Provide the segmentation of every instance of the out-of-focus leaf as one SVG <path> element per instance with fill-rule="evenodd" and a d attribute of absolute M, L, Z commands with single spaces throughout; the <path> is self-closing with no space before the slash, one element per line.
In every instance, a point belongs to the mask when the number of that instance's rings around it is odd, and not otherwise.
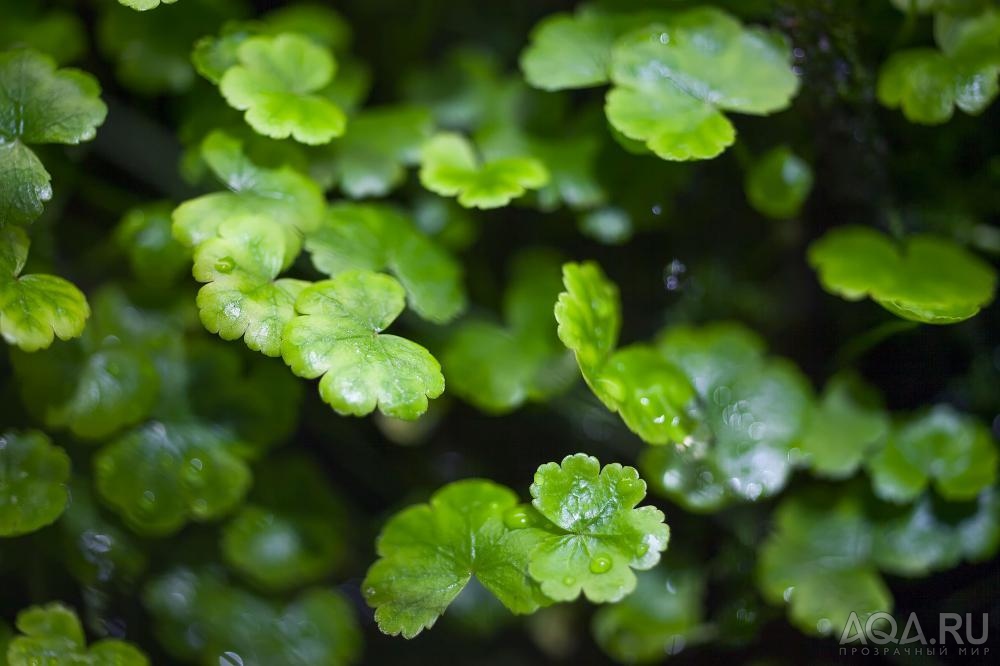
<path fill-rule="evenodd" d="M 17 617 L 16 625 L 19 635 L 11 640 L 7 653 L 6 663 L 10 666 L 35 666 L 41 664 L 112 666 L 148 666 L 150 662 L 143 652 L 129 643 L 115 639 L 104 639 L 96 642 L 87 648 L 82 627 L 75 613 L 61 603 L 51 603 L 44 606 L 34 606 L 20 612 Z"/>
<path fill-rule="evenodd" d="M 810 193 L 813 183 L 813 174 L 810 165 L 786 146 L 780 146 L 769 151 L 754 162 L 747 175 L 744 187 L 748 201 L 755 210 L 771 218 L 784 219 L 795 217 Z"/>
<path fill-rule="evenodd" d="M 53 445 L 46 435 L 37 431 L 22 432 L 8 431 L 0 435 L 0 537 L 10 537 L 33 532 L 53 522 L 63 513 L 69 498 L 67 482 L 70 474 L 70 461 L 64 450 Z"/>

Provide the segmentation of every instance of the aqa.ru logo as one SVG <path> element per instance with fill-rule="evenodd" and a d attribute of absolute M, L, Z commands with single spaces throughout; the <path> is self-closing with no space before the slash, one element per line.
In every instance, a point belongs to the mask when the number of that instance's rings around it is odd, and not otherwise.
<path fill-rule="evenodd" d="M 876 612 L 869 616 L 863 625 L 856 612 L 851 612 L 839 642 L 841 655 L 879 655 L 902 656 L 917 655 L 944 656 L 949 654 L 963 656 L 984 656 L 989 654 L 989 647 L 983 645 L 988 639 L 988 613 L 982 613 L 982 624 L 977 636 L 973 614 L 943 613 L 939 614 L 937 633 L 927 637 L 915 613 L 910 614 L 901 632 L 895 618 L 887 612 Z"/>

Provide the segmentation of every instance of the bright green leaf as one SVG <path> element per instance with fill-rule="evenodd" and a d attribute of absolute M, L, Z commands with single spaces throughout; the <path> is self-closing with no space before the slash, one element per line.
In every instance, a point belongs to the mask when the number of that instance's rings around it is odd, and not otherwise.
<path fill-rule="evenodd" d="M 7 663 L 11 666 L 35 666 L 41 664 L 104 666 L 148 666 L 150 662 L 143 652 L 127 642 L 115 639 L 105 639 L 95 642 L 88 650 L 80 621 L 72 610 L 59 603 L 51 603 L 44 606 L 34 606 L 20 612 L 17 617 L 16 626 L 20 634 L 11 641 L 7 654 Z"/>
<path fill-rule="evenodd" d="M 361 416 L 371 413 L 377 406 L 385 415 L 414 420 L 427 409 L 428 398 L 437 398 L 444 391 L 444 380 L 437 360 L 423 347 L 407 339 L 382 333 L 404 309 L 405 289 L 392 277 L 367 271 L 349 270 L 331 279 L 315 283 L 301 292 L 295 305 L 299 314 L 289 322 L 283 334 L 282 356 L 295 374 L 307 378 L 321 377 L 319 388 L 321 397 L 339 413 Z"/>
<path fill-rule="evenodd" d="M 272 356 L 280 355 L 282 331 L 295 314 L 295 299 L 309 283 L 293 279 L 276 279 L 288 250 L 284 246 L 284 236 L 280 228 L 259 217 L 227 219 L 217 230 L 218 236 L 202 243 L 195 248 L 193 272 L 195 279 L 206 284 L 198 291 L 197 302 L 202 322 L 208 330 L 227 340 L 243 338 L 250 349 Z"/>
<path fill-rule="evenodd" d="M 284 33 L 273 37 L 265 36 L 250 37 L 241 43 L 236 51 L 239 64 L 227 70 L 219 82 L 220 90 L 230 105 L 244 112 L 246 121 L 257 132 L 276 139 L 292 137 L 297 141 L 312 145 L 323 144 L 344 133 L 347 117 L 339 107 L 318 93 L 333 80 L 337 62 L 330 53 L 307 38 L 294 33 Z"/>
<path fill-rule="evenodd" d="M 96 486 L 103 499 L 118 512 L 129 526 L 138 533 L 159 536 L 174 533 L 190 520 L 198 522 L 211 521 L 226 515 L 238 505 L 250 486 L 251 472 L 238 454 L 246 446 L 223 432 L 193 423 L 164 423 L 154 421 L 128 433 L 101 449 L 95 459 Z"/>
<path fill-rule="evenodd" d="M 866 462 L 876 494 L 884 499 L 896 502 L 908 502 L 920 495 L 932 482 L 936 491 L 945 499 L 955 501 L 970 500 L 996 481 L 998 460 L 997 448 L 988 428 L 971 417 L 963 415 L 946 406 L 939 406 L 894 430 L 883 448 Z"/>
<path fill-rule="evenodd" d="M 855 226 L 833 229 L 809 247 L 809 261 L 816 271 L 823 288 L 848 300 L 859 300 L 867 295 L 888 310 L 905 319 L 936 324 L 954 323 L 970 318 L 993 299 L 996 282 L 996 272 L 992 267 L 952 241 L 929 235 L 916 235 L 908 237 L 898 246 L 886 236 L 873 229 Z"/>
<path fill-rule="evenodd" d="M 186 246 L 194 247 L 218 235 L 220 227 L 224 221 L 256 215 L 282 230 L 285 238 L 283 266 L 289 266 L 301 249 L 301 235 L 316 228 L 320 223 L 325 207 L 325 201 L 318 187 L 310 180 L 288 167 L 277 169 L 264 169 L 251 162 L 245 155 L 240 141 L 221 132 L 213 132 L 206 137 L 202 145 L 204 158 L 218 178 L 228 187 L 230 191 L 208 194 L 181 204 L 173 213 L 173 235 Z"/>
<path fill-rule="evenodd" d="M 646 485 L 634 468 L 611 463 L 602 469 L 596 458 L 581 453 L 564 458 L 561 464 L 548 463 L 539 467 L 530 490 L 535 508 L 558 528 L 548 535 L 531 551 L 529 571 L 546 595 L 557 601 L 569 601 L 578 597 L 582 591 L 589 601 L 600 603 L 618 601 L 635 589 L 636 579 L 633 569 L 646 570 L 656 565 L 667 546 L 670 533 L 662 512 L 651 506 L 635 507 L 646 495 Z"/>
<path fill-rule="evenodd" d="M 57 276 L 42 274 L 20 275 L 28 255 L 29 241 L 26 233 L 21 227 L 0 228 L 0 332 L 6 342 L 29 352 L 49 347 L 56 338 L 67 340 L 81 335 L 90 313 L 90 308 L 84 295 L 71 283 Z"/>
<path fill-rule="evenodd" d="M 614 85 L 607 97 L 606 110 L 610 123 L 628 138 L 645 142 L 646 146 L 661 158 L 669 160 L 708 159 L 719 154 L 735 140 L 735 130 L 723 110 L 762 116 L 787 108 L 798 87 L 798 81 L 790 66 L 790 48 L 780 35 L 755 28 L 744 28 L 738 20 L 719 10 L 705 7 L 684 11 L 663 22 L 647 26 L 622 37 L 613 48 L 611 74 Z"/>
<path fill-rule="evenodd" d="M 15 432 L 9 431 L 0 435 L 0 537 L 10 537 L 33 532 L 55 521 L 63 512 L 69 499 L 67 482 L 70 474 L 70 461 L 64 450 L 53 445 L 45 434 L 37 431 Z"/>
<path fill-rule="evenodd" d="M 461 206 L 486 209 L 504 206 L 530 189 L 539 189 L 549 182 L 549 173 L 541 161 L 528 157 L 508 157 L 486 161 L 479 160 L 471 143 L 461 135 L 453 133 L 439 133 L 423 145 L 421 156 L 420 181 L 427 189 L 443 196 L 457 196 Z"/>
<path fill-rule="evenodd" d="M 56 62 L 47 56 L 27 49 L 16 49 L 0 54 L 0 227 L 13 223 L 25 224 L 32 221 L 41 213 L 43 203 L 52 197 L 48 173 L 28 145 L 56 143 L 75 144 L 93 139 L 97 128 L 105 119 L 107 108 L 99 98 L 100 88 L 93 76 L 76 69 L 56 69 Z"/>
<path fill-rule="evenodd" d="M 345 271 L 355 269 L 376 271 L 387 270 L 393 273 L 406 289 L 409 306 L 422 317 L 436 323 L 444 323 L 455 317 L 465 306 L 465 295 L 461 268 L 457 261 L 418 229 L 412 220 L 396 209 L 383 204 L 355 204 L 341 203 L 330 207 L 322 224 L 307 236 L 305 245 L 316 268 L 333 278 Z"/>
<path fill-rule="evenodd" d="M 129 7 L 138 11 L 144 11 L 158 7 L 161 3 L 166 4 L 172 4 L 178 1 L 176 0 L 119 0 L 120 4 Z"/>
<path fill-rule="evenodd" d="M 377 542 L 378 559 L 370 568 L 362 586 L 366 601 L 375 609 L 375 619 L 384 633 L 412 638 L 426 628 L 430 628 L 473 576 L 515 614 L 530 613 L 549 603 L 528 574 L 528 551 L 537 541 L 536 531 L 517 524 L 507 525 L 519 510 L 517 496 L 508 488 L 483 480 L 464 480 L 447 485 L 432 496 L 429 503 L 412 506 L 395 515 L 385 526 Z"/>

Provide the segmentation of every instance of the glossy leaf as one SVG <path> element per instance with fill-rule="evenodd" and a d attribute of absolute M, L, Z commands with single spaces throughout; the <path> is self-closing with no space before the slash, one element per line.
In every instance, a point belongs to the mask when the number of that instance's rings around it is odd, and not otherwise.
<path fill-rule="evenodd" d="M 614 86 L 607 95 L 606 110 L 610 123 L 628 138 L 641 141 L 659 157 L 669 160 L 709 159 L 718 155 L 735 140 L 735 130 L 722 111 L 766 115 L 786 108 L 797 90 L 798 82 L 790 67 L 790 48 L 778 34 L 742 26 L 738 20 L 715 8 L 695 8 L 677 14 L 665 22 L 652 24 L 627 34 L 617 41 L 612 53 L 611 76 Z"/>
<path fill-rule="evenodd" d="M 935 324 L 955 323 L 973 316 L 993 299 L 996 286 L 996 270 L 960 246 L 949 240 L 929 235 L 912 235 L 898 245 L 880 232 L 864 227 L 849 226 L 839 228 L 829 232 L 809 247 L 809 260 L 825 290 L 849 300 L 859 300 L 867 295 L 883 307 L 904 319 Z"/>
<path fill-rule="evenodd" d="M 544 594 L 558 601 L 571 601 L 582 593 L 592 602 L 618 601 L 636 588 L 636 577 L 632 570 L 650 569 L 659 561 L 661 552 L 666 549 L 670 533 L 661 511 L 651 506 L 635 507 L 645 497 L 646 485 L 634 468 L 611 464 L 602 468 L 596 458 L 582 454 L 565 457 L 561 464 L 548 463 L 539 467 L 530 490 L 535 508 L 558 528 L 531 551 L 529 569 L 531 577 L 538 581 Z"/>
<path fill-rule="evenodd" d="M 456 196 L 463 207 L 485 209 L 505 206 L 513 199 L 521 196 L 528 190 L 540 188 L 549 182 L 549 174 L 543 163 L 531 157 L 507 157 L 494 160 L 483 161 L 478 158 L 471 143 L 461 135 L 452 133 L 440 133 L 424 144 L 421 154 L 420 180 L 425 188 L 442 196 Z"/>
<path fill-rule="evenodd" d="M 931 484 L 943 498 L 954 501 L 970 500 L 996 481 L 998 458 L 997 447 L 988 428 L 970 417 L 958 413 L 946 406 L 939 406 L 895 429 L 889 437 L 884 447 L 866 462 L 876 494 L 885 499 L 896 502 L 909 502 L 916 498 Z"/>
<path fill-rule="evenodd" d="M 238 454 L 245 445 L 226 434 L 197 424 L 151 422 L 124 435 L 102 449 L 95 458 L 95 480 L 100 495 L 135 532 L 155 536 L 167 535 L 177 531 L 188 521 L 204 522 L 218 519 L 231 511 L 240 503 L 250 486 L 251 472 Z"/>
<path fill-rule="evenodd" d="M 284 33 L 273 37 L 261 36 L 248 38 L 235 49 L 239 64 L 228 69 L 219 82 L 220 91 L 232 107 L 245 112 L 245 120 L 257 132 L 276 139 L 293 138 L 297 141 L 312 145 L 323 144 L 344 133 L 347 117 L 339 107 L 318 93 L 331 82 L 336 71 L 336 61 L 330 53 L 307 38 L 293 33 Z"/>
<path fill-rule="evenodd" d="M 173 230 L 175 238 L 187 246 L 193 247 L 219 235 L 219 228 L 225 221 L 250 216 L 262 218 L 283 232 L 285 240 L 284 266 L 291 264 L 301 247 L 301 235 L 316 228 L 320 223 L 325 206 L 322 194 L 317 186 L 307 178 L 288 167 L 269 169 L 262 168 L 250 161 L 243 152 L 242 142 L 221 132 L 211 132 L 202 143 L 203 156 L 214 173 L 230 191 L 208 194 L 186 202 L 177 207 L 173 214 Z"/>
<path fill-rule="evenodd" d="M 348 270 L 390 271 L 406 289 L 409 306 L 422 317 L 436 323 L 444 323 L 455 317 L 465 306 L 465 295 L 461 267 L 455 259 L 418 229 L 412 220 L 395 208 L 380 204 L 342 204 L 331 205 L 322 224 L 307 236 L 305 246 L 316 268 L 332 278 Z"/>
<path fill-rule="evenodd" d="M 448 340 L 442 356 L 442 362 L 450 391 L 488 413 L 500 414 L 511 411 L 527 401 L 543 400 L 566 389 L 576 373 L 567 362 L 567 354 L 556 335 L 556 325 L 552 315 L 552 305 L 561 288 L 559 257 L 550 252 L 528 250 L 515 258 L 503 305 L 505 325 L 473 317 L 461 323 Z"/>
<path fill-rule="evenodd" d="M 33 532 L 53 522 L 63 513 L 69 498 L 67 483 L 70 475 L 70 461 L 64 450 L 53 445 L 47 436 L 37 431 L 8 431 L 0 435 L 0 537 L 10 537 Z"/>
<path fill-rule="evenodd" d="M 7 654 L 7 663 L 11 666 L 34 666 L 38 664 L 74 664 L 100 666 L 148 666 L 150 662 L 144 653 L 129 643 L 115 639 L 105 639 L 97 641 L 88 650 L 80 621 L 72 610 L 59 603 L 51 603 L 44 606 L 34 606 L 20 612 L 17 617 L 16 626 L 19 633 L 11 642 Z"/>
<path fill-rule="evenodd" d="M 77 287 L 60 277 L 44 274 L 21 274 L 28 256 L 29 240 L 23 229 L 11 226 L 0 230 L 0 332 L 6 342 L 29 352 L 48 348 L 56 338 L 67 340 L 81 335 L 90 313 L 90 308 L 84 295 Z"/>
<path fill-rule="evenodd" d="M 287 252 L 284 236 L 280 228 L 258 217 L 228 219 L 217 230 L 218 236 L 202 243 L 195 249 L 193 274 L 197 281 L 207 283 L 198 291 L 197 302 L 202 322 L 208 330 L 227 340 L 243 338 L 250 349 L 272 356 L 280 355 L 282 334 L 285 326 L 295 315 L 295 300 L 309 282 L 293 279 L 277 279 Z"/>
<path fill-rule="evenodd" d="M 426 628 L 430 628 L 473 576 L 511 611 L 520 614 L 533 612 L 549 602 L 528 574 L 528 552 L 537 542 L 537 532 L 505 516 L 520 517 L 517 496 L 509 489 L 485 480 L 466 480 L 449 484 L 432 496 L 429 503 L 412 506 L 395 515 L 385 526 L 377 542 L 376 550 L 379 558 L 371 567 L 362 585 L 366 601 L 375 609 L 375 618 L 384 633 L 412 638 Z"/>
<path fill-rule="evenodd" d="M 105 119 L 107 108 L 99 98 L 100 86 L 92 76 L 76 69 L 56 69 L 56 62 L 47 56 L 25 48 L 0 53 L 0 227 L 12 223 L 22 224 L 31 222 L 41 214 L 43 205 L 52 195 L 48 172 L 28 146 L 35 144 L 76 144 L 93 139 L 97 128 Z"/>
<path fill-rule="evenodd" d="M 339 413 L 360 416 L 370 413 L 377 407 L 385 415 L 414 420 L 427 409 L 428 399 L 438 397 L 444 391 L 444 380 L 437 360 L 423 347 L 407 339 L 382 333 L 404 309 L 405 290 L 399 282 L 389 276 L 358 270 L 341 272 L 333 279 L 317 282 L 301 292 L 296 302 L 297 316 L 290 321 L 283 334 L 282 356 L 295 374 L 310 379 L 320 377 L 319 389 L 321 397 Z"/>

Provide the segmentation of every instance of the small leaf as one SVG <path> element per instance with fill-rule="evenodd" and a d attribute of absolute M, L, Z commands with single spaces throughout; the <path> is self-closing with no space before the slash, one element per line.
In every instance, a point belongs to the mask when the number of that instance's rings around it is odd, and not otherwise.
<path fill-rule="evenodd" d="M 841 636 L 851 614 L 856 612 L 862 626 L 873 613 L 892 611 L 892 596 L 871 561 L 873 533 L 861 510 L 859 492 L 830 493 L 827 488 L 818 487 L 785 499 L 776 511 L 776 530 L 762 545 L 757 569 L 759 586 L 766 599 L 772 603 L 789 605 L 789 620 L 806 634 Z"/>
<path fill-rule="evenodd" d="M 115 240 L 126 254 L 132 271 L 141 281 L 158 286 L 166 286 L 176 283 L 190 264 L 190 254 L 185 247 L 172 237 L 171 204 L 167 202 L 159 202 L 130 209 L 124 216 L 115 231 Z"/>
<path fill-rule="evenodd" d="M 441 359 L 450 391 L 488 413 L 500 414 L 511 411 L 527 401 L 539 401 L 565 390 L 574 378 L 575 370 L 566 363 L 568 354 L 556 336 L 556 327 L 552 315 L 552 304 L 561 288 L 559 258 L 547 251 L 525 251 L 515 259 L 504 300 L 505 327 L 476 317 L 462 322 L 448 340 Z"/>
<path fill-rule="evenodd" d="M 161 3 L 166 4 L 172 4 L 178 1 L 176 0 L 119 0 L 119 3 L 123 5 L 139 11 L 144 11 L 158 7 Z"/>
<path fill-rule="evenodd" d="M 429 503 L 412 506 L 393 516 L 383 529 L 375 547 L 380 558 L 370 568 L 362 586 L 366 600 L 375 610 L 376 621 L 384 633 L 412 638 L 426 628 L 430 628 L 471 579 L 473 575 L 511 611 L 520 614 L 533 612 L 549 602 L 528 575 L 528 550 L 537 543 L 536 529 L 525 529 L 528 523 L 509 526 L 504 517 L 518 511 L 518 497 L 508 488 L 483 480 L 466 480 L 449 484 L 434 494 Z"/>
<path fill-rule="evenodd" d="M 251 37 L 242 42 L 236 51 L 239 64 L 227 70 L 219 82 L 220 90 L 230 106 L 245 112 L 245 120 L 257 132 L 275 139 L 292 137 L 299 142 L 314 145 L 323 144 L 344 133 L 347 117 L 339 107 L 318 93 L 332 81 L 336 70 L 336 61 L 332 54 L 306 37 L 293 33 L 284 33 L 276 36 L 261 36 Z"/>
<path fill-rule="evenodd" d="M 563 282 L 566 290 L 559 295 L 554 311 L 558 326 L 558 335 L 563 344 L 575 354 L 585 379 L 594 374 L 616 347 L 621 324 L 620 299 L 617 286 L 608 279 L 595 261 L 580 264 L 570 263 L 563 266 Z"/>
<path fill-rule="evenodd" d="M 90 313 L 90 308 L 84 295 L 74 285 L 57 276 L 42 274 L 20 275 L 28 255 L 29 241 L 23 229 L 15 227 L 0 228 L 0 332 L 6 342 L 29 352 L 48 348 L 56 338 L 67 340 L 81 335 Z"/>
<path fill-rule="evenodd" d="M 330 207 L 322 224 L 307 236 L 305 245 L 317 270 L 334 277 L 347 270 L 388 270 L 396 276 L 407 291 L 409 305 L 422 317 L 436 323 L 444 323 L 455 317 L 465 306 L 465 296 L 461 268 L 457 261 L 418 229 L 410 218 L 390 206 L 379 204 L 356 204 L 340 203 Z"/>
<path fill-rule="evenodd" d="M 617 602 L 636 588 L 636 578 L 632 569 L 645 570 L 656 565 L 669 540 L 669 531 L 661 511 L 651 506 L 635 507 L 646 495 L 646 485 L 634 468 L 611 464 L 602 469 L 596 458 L 581 453 L 564 458 L 561 464 L 548 463 L 539 467 L 530 490 L 535 508 L 558 528 L 531 551 L 529 571 L 546 595 L 557 601 L 572 601 L 582 593 L 592 602 Z"/>
<path fill-rule="evenodd" d="M 226 340 L 244 339 L 249 348 L 271 357 L 280 355 L 282 333 L 286 325 L 295 315 L 295 299 L 309 283 L 301 280 L 277 278 L 287 251 L 284 245 L 284 236 L 280 228 L 259 217 L 232 218 L 219 225 L 217 237 L 200 244 L 195 250 L 193 274 L 197 281 L 207 283 L 198 291 L 197 302 L 202 322 L 208 330 Z"/>
<path fill-rule="evenodd" d="M 129 643 L 115 639 L 104 639 L 96 642 L 87 650 L 82 627 L 75 613 L 61 603 L 51 603 L 44 606 L 34 606 L 20 612 L 17 617 L 16 625 L 20 634 L 11 641 L 7 654 L 7 663 L 11 666 L 34 666 L 38 664 L 92 664 L 96 666 L 148 666 L 150 662 L 144 653 Z"/>
<path fill-rule="evenodd" d="M 190 247 L 194 247 L 218 235 L 220 227 L 224 221 L 251 216 L 259 217 L 281 229 L 285 238 L 285 254 L 282 266 L 287 267 L 299 253 L 301 246 L 301 235 L 318 227 L 326 205 L 321 192 L 311 180 L 288 167 L 273 169 L 262 168 L 250 161 L 243 152 L 242 142 L 222 132 L 215 131 L 206 137 L 202 145 L 203 156 L 215 174 L 230 190 L 205 195 L 181 204 L 173 212 L 173 234 L 180 242 Z"/>
<path fill-rule="evenodd" d="M 400 283 L 388 276 L 365 271 L 352 270 L 338 274 L 335 278 L 315 283 L 299 294 L 296 305 L 299 314 L 290 321 L 283 334 L 282 357 L 296 375 L 307 378 L 321 377 L 319 388 L 321 397 L 339 413 L 361 416 L 371 413 L 377 406 L 385 415 L 414 420 L 427 409 L 428 398 L 437 398 L 444 391 L 444 380 L 437 360 L 423 347 L 407 339 L 382 333 L 404 309 L 405 291 Z"/>
<path fill-rule="evenodd" d="M 890 425 L 888 416 L 880 404 L 872 389 L 850 375 L 838 375 L 831 379 L 825 388 L 822 400 L 812 408 L 800 443 L 807 464 L 818 475 L 834 478 L 843 478 L 852 474 L 866 457 L 888 435 Z"/>
<path fill-rule="evenodd" d="M 677 569 L 661 565 L 651 570 L 640 572 L 635 592 L 620 602 L 603 606 L 596 611 L 591 622 L 592 634 L 603 651 L 622 663 L 658 662 L 665 656 L 675 654 L 688 645 L 697 642 L 703 618 L 704 577 L 692 568 Z"/>
<path fill-rule="evenodd" d="M 224 516 L 237 506 L 249 488 L 252 477 L 248 465 L 236 454 L 246 446 L 224 433 L 193 423 L 163 423 L 154 421 L 128 433 L 101 449 L 95 459 L 96 486 L 101 496 L 136 533 L 154 536 L 168 535 L 179 530 L 187 521 L 207 522 Z"/>
<path fill-rule="evenodd" d="M 866 462 L 876 494 L 886 500 L 903 503 L 912 501 L 932 483 L 935 489 L 943 498 L 953 501 L 971 500 L 996 480 L 998 460 L 997 448 L 988 428 L 974 419 L 958 413 L 946 406 L 939 406 L 895 429 L 882 449 Z"/>
<path fill-rule="evenodd" d="M 69 498 L 67 483 L 70 475 L 70 461 L 64 450 L 52 445 L 48 437 L 39 431 L 27 431 L 22 433 L 8 431 L 0 435 L 0 537 L 10 537 L 33 532 L 53 522 L 63 513 Z"/>
<path fill-rule="evenodd" d="M 427 189 L 443 196 L 456 196 L 463 207 L 488 209 L 506 206 L 512 199 L 522 196 L 527 190 L 541 188 L 549 182 L 549 174 L 544 165 L 536 159 L 528 157 L 507 157 L 484 162 L 478 159 L 471 143 L 461 135 L 453 133 L 440 133 L 423 145 L 421 156 L 420 181 Z"/>
<path fill-rule="evenodd" d="M 813 173 L 809 164 L 790 150 L 787 146 L 780 146 L 769 151 L 754 162 L 747 175 L 744 187 L 749 202 L 753 208 L 764 215 L 776 219 L 788 219 L 796 216 L 810 193 L 813 183 Z"/>
<path fill-rule="evenodd" d="M 809 247 L 809 261 L 816 271 L 823 288 L 850 301 L 869 296 L 883 307 L 904 319 L 935 324 L 955 323 L 970 318 L 993 299 L 996 283 L 996 272 L 992 267 L 952 241 L 931 235 L 911 235 L 898 247 L 887 237 L 879 232 L 865 227 L 849 226 L 832 230 Z"/>
<path fill-rule="evenodd" d="M 181 660 L 209 664 L 224 664 L 238 659 L 245 666 L 302 665 L 345 666 L 358 660 L 361 648 L 361 636 L 349 602 L 333 590 L 314 588 L 304 592 L 289 603 L 283 605 L 227 584 L 216 570 L 175 568 L 155 579 L 146 586 L 143 596 L 145 604 L 156 621 L 157 634 L 169 652 Z"/>
<path fill-rule="evenodd" d="M 652 24 L 625 35 L 616 42 L 612 55 L 611 76 L 614 86 L 607 95 L 606 112 L 610 123 L 628 138 L 641 141 L 659 157 L 669 160 L 709 159 L 719 154 L 735 140 L 735 129 L 721 111 L 766 115 L 786 108 L 797 91 L 798 81 L 790 66 L 790 48 L 780 35 L 755 28 L 744 28 L 737 19 L 715 8 L 695 8 L 677 14 L 664 22 Z"/>
<path fill-rule="evenodd" d="M 41 213 L 43 203 L 52 197 L 48 173 L 28 145 L 53 143 L 76 144 L 93 139 L 97 128 L 105 119 L 107 108 L 99 98 L 100 87 L 92 76 L 76 69 L 56 69 L 56 62 L 47 56 L 27 49 L 16 49 L 0 54 L 0 196 L 0 227 L 13 223 L 24 224 L 32 221 Z"/>
<path fill-rule="evenodd" d="M 320 580 L 332 572 L 343 558 L 348 530 L 346 512 L 340 501 L 331 491 L 325 478 L 313 462 L 305 458 L 291 457 L 265 463 L 255 475 L 253 491 L 248 501 L 222 531 L 222 551 L 227 563 L 254 583 L 264 588 L 279 591 L 291 589 Z"/>
<path fill-rule="evenodd" d="M 334 167 L 341 190 L 352 199 L 384 196 L 403 182 L 406 174 L 405 167 L 416 165 L 420 158 L 420 147 L 433 131 L 433 122 L 429 110 L 416 106 L 394 106 L 367 109 L 352 118 L 346 134 L 330 147 L 335 161 Z"/>

